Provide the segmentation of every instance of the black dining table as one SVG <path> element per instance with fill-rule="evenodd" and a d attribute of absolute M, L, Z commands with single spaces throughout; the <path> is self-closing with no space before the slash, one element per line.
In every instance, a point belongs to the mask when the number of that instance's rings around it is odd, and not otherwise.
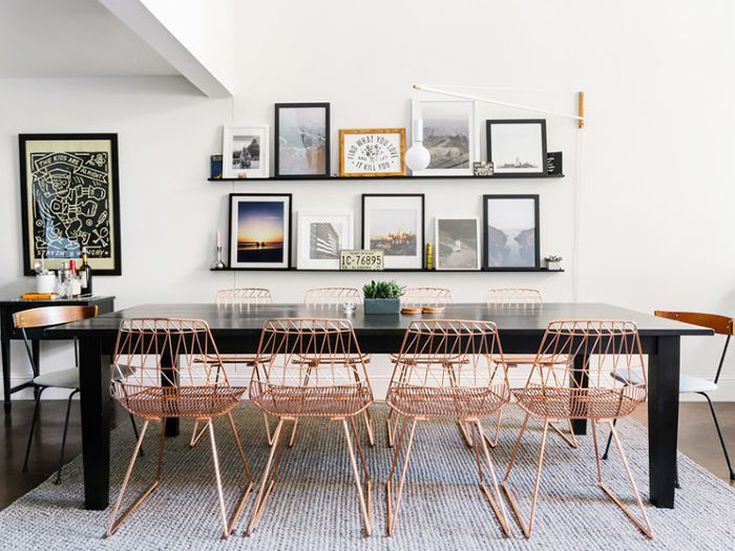
<path fill-rule="evenodd" d="M 124 319 L 156 317 L 202 319 L 208 323 L 221 353 L 252 353 L 256 352 L 263 321 L 272 318 L 326 317 L 350 319 L 362 350 L 367 353 L 391 353 L 399 350 L 405 329 L 417 316 L 389 315 L 365 315 L 359 306 L 352 314 L 345 314 L 341 307 L 308 306 L 301 304 L 277 304 L 223 307 L 212 304 L 146 304 L 103 315 L 96 318 L 55 327 L 45 331 L 48 338 L 79 339 L 84 483 L 85 509 L 104 510 L 109 503 L 111 399 L 110 390 L 110 362 L 120 321 Z M 661 508 L 674 508 L 675 496 L 681 337 L 713 334 L 710 330 L 606 304 L 578 303 L 546 303 L 525 307 L 478 304 L 448 304 L 441 317 L 447 319 L 488 320 L 497 324 L 504 353 L 536 353 L 548 322 L 564 320 L 629 320 L 637 324 L 644 354 L 648 356 L 648 386 L 649 495 L 652 505 Z M 166 435 L 173 437 L 178 435 L 178 419 L 169 419 L 166 426 Z M 588 424 L 582 420 L 572 423 L 575 434 L 585 434 Z"/>

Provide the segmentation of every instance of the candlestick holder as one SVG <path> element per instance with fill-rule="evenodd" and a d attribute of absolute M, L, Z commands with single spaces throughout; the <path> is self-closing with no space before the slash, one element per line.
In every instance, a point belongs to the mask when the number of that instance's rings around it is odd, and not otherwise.
<path fill-rule="evenodd" d="M 215 262 L 212 266 L 213 269 L 224 269 L 227 267 L 226 266 L 222 258 L 222 254 L 223 248 L 220 244 L 216 248 L 216 256 L 217 258 Z"/>

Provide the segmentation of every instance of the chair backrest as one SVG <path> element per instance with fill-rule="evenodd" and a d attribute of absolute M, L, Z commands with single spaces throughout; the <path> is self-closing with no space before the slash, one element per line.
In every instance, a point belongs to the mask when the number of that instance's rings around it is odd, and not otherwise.
<path fill-rule="evenodd" d="M 406 330 L 400 352 L 396 358 L 391 384 L 419 388 L 503 387 L 508 388 L 507 372 L 497 328 L 493 322 L 464 320 L 438 319 L 415 321 L 411 322 Z"/>
<path fill-rule="evenodd" d="M 21 329 L 42 328 L 86 319 L 96 317 L 98 310 L 98 306 L 69 305 L 71 306 L 51 306 L 35 308 L 21 311 L 13 314 L 13 320 L 15 327 Z"/>
<path fill-rule="evenodd" d="M 451 290 L 447 288 L 433 287 L 415 287 L 406 289 L 404 294 L 401 298 L 401 303 L 405 305 L 414 306 L 420 306 L 429 305 L 429 306 L 450 304 L 453 303 L 453 295 Z"/>
<path fill-rule="evenodd" d="M 305 294 L 304 303 L 311 306 L 338 306 L 346 304 L 358 305 L 362 303 L 362 294 L 360 290 L 356 288 L 342 287 L 326 287 L 322 288 L 315 288 L 307 290 Z"/>
<path fill-rule="evenodd" d="M 529 396 L 543 404 L 551 417 L 560 411 L 569 412 L 569 395 L 587 396 L 603 402 L 609 400 L 607 412 L 611 417 L 619 415 L 620 411 L 645 400 L 646 396 L 646 370 L 638 331 L 634 322 L 621 320 L 573 320 L 551 322 L 547 327 L 526 384 L 526 390 L 534 390 Z M 589 416 L 582 410 L 587 398 L 575 400 L 580 409 L 571 411 L 571 418 L 585 418 Z M 558 402 L 564 400 L 564 405 Z"/>
<path fill-rule="evenodd" d="M 112 364 L 115 370 L 113 380 L 127 389 L 127 394 L 148 388 L 171 387 L 193 387 L 228 386 L 229 382 L 214 341 L 208 325 L 205 321 L 192 319 L 150 318 L 124 319 L 120 324 Z M 202 357 L 210 358 L 207 362 L 197 361 Z"/>
<path fill-rule="evenodd" d="M 345 319 L 285 318 L 267 320 L 263 326 L 256 360 L 251 382 L 251 397 L 263 393 L 266 387 L 304 388 L 311 387 L 362 387 L 370 389 L 369 379 L 351 323 Z"/>
<path fill-rule="evenodd" d="M 733 335 L 735 332 L 735 319 L 722 315 L 707 313 L 667 311 L 655 310 L 655 316 L 665 318 L 703 327 L 712 329 L 715 333 L 725 335 Z"/>
<path fill-rule="evenodd" d="M 234 288 L 230 289 L 222 289 L 217 292 L 214 303 L 218 306 L 240 306 L 247 305 L 270 304 L 272 303 L 271 293 L 269 289 L 261 288 Z"/>
<path fill-rule="evenodd" d="M 538 289 L 528 288 L 495 288 L 488 291 L 486 304 L 508 307 L 531 307 L 540 305 L 543 302 L 541 293 Z"/>

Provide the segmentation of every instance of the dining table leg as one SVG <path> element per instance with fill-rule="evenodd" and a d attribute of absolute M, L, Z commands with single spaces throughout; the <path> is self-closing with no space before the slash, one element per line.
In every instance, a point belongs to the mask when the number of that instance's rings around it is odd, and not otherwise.
<path fill-rule="evenodd" d="M 658 508 L 674 508 L 676 479 L 677 475 L 677 450 L 680 364 L 680 336 L 663 336 L 657 338 L 656 352 L 649 355 L 648 372 L 648 425 L 650 502 Z"/>
<path fill-rule="evenodd" d="M 570 376 L 570 384 L 573 389 L 587 389 L 589 386 L 589 375 L 588 368 L 589 356 L 581 353 L 574 356 L 574 366 Z M 571 420 L 572 431 L 576 435 L 585 435 L 587 432 L 587 418 L 576 418 Z M 580 403 L 572 405 L 572 410 L 580 414 L 585 415 L 587 411 L 586 403 L 583 401 Z M 570 399 L 575 400 L 574 396 Z"/>

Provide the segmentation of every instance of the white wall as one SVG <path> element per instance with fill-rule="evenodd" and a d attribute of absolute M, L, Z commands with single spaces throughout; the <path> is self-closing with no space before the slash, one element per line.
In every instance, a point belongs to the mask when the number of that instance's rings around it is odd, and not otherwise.
<path fill-rule="evenodd" d="M 605 301 L 647 312 L 655 308 L 707 310 L 735 314 L 735 258 L 730 221 L 735 198 L 728 162 L 733 150 L 735 76 L 727 69 L 735 42 L 730 27 L 734 8 L 725 0 L 696 5 L 683 1 L 595 3 L 581 1 L 508 3 L 444 2 L 289 2 L 251 3 L 235 22 L 237 89 L 243 92 L 233 100 L 207 100 L 178 78 L 42 80 L 0 80 L 0 167 L 6 192 L 0 206 L 0 294 L 13 296 L 33 284 L 22 276 L 17 146 L 17 132 L 113 131 L 119 133 L 121 170 L 123 277 L 96 278 L 96 291 L 117 296 L 120 308 L 146 302 L 209 301 L 217 288 L 233 285 L 271 287 L 277 301 L 299 301 L 307 287 L 334 284 L 360 285 L 366 274 L 209 273 L 214 230 L 226 228 L 228 192 L 293 192 L 295 208 L 314 206 L 353 207 L 359 224 L 359 194 L 365 192 L 425 192 L 428 232 L 433 231 L 433 215 L 480 215 L 482 193 L 540 193 L 542 253 L 559 252 L 566 258 L 566 274 L 400 274 L 400 282 L 410 285 L 441 283 L 453 288 L 459 301 L 482 300 L 487 288 L 495 286 L 531 286 L 541 288 L 547 301 L 573 300 L 576 280 L 579 301 Z M 573 112 L 576 89 L 586 91 L 588 122 L 579 142 L 572 122 L 549 118 L 549 148 L 564 150 L 566 179 L 534 182 L 385 182 L 207 183 L 208 156 L 220 149 L 222 123 L 272 124 L 274 101 L 330 101 L 332 106 L 333 170 L 337 167 L 337 128 L 409 126 L 410 85 L 415 82 L 466 84 L 512 88 L 492 94 L 498 98 Z M 706 374 L 713 373 L 719 339 L 684 339 L 684 368 Z M 724 398 L 735 399 L 735 355 L 727 362 Z M 575 199 L 580 192 L 579 256 L 574 257 Z M 527 116 L 514 111 L 484 109 L 482 116 Z M 23 376 L 23 357 L 17 354 L 13 374 Z M 574 170 L 579 157 L 582 177 Z"/>

